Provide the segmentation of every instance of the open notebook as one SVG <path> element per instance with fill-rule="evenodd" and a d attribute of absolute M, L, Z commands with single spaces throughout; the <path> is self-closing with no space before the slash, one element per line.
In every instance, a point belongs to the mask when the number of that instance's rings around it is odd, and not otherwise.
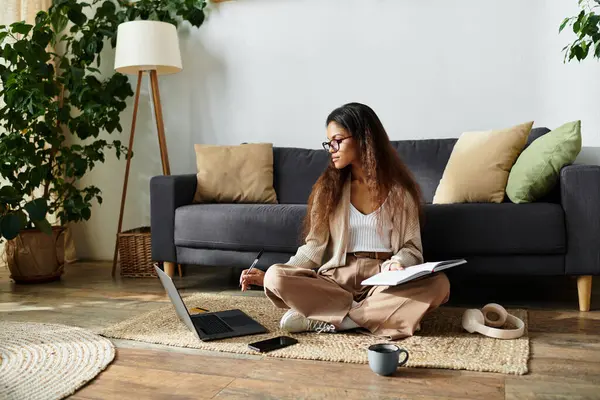
<path fill-rule="evenodd" d="M 361 282 L 364 286 L 394 286 L 437 272 L 466 263 L 466 260 L 462 259 L 457 259 L 455 260 L 451 260 L 432 262 L 428 262 L 409 267 L 403 270 L 395 271 L 385 271 L 375 275 Z"/>

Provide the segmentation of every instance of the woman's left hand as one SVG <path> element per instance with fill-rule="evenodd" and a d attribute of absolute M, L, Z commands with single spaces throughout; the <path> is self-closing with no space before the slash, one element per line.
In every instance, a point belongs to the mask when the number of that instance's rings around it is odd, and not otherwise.
<path fill-rule="evenodd" d="M 404 268 L 398 261 L 392 260 L 388 260 L 382 264 L 382 269 L 381 267 L 382 272 L 387 271 L 403 270 Z"/>

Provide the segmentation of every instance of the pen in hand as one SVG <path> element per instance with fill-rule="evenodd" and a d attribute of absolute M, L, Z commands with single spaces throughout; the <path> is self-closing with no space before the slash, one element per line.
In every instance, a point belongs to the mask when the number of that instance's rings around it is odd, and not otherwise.
<path fill-rule="evenodd" d="M 262 255 L 264 250 L 261 250 L 256 257 L 254 261 L 248 270 L 247 269 L 246 275 L 250 273 L 252 270 L 257 264 L 259 260 Z M 239 286 L 241 287 L 241 281 Z"/>

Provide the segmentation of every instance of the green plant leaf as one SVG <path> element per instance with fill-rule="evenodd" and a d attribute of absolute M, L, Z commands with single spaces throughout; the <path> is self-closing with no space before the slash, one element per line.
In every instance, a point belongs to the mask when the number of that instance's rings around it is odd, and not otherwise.
<path fill-rule="evenodd" d="M 19 232 L 26 227 L 27 219 L 25 215 L 22 211 L 17 211 L 5 215 L 2 219 L 0 229 L 3 237 L 8 240 L 11 240 L 18 236 Z"/>
<path fill-rule="evenodd" d="M 47 202 L 44 198 L 39 198 L 27 203 L 24 207 L 25 211 L 29 214 L 29 217 L 32 221 L 45 219 L 48 209 Z"/>
<path fill-rule="evenodd" d="M 73 164 L 74 171 L 74 175 L 77 177 L 82 177 L 85 173 L 87 169 L 87 160 L 83 158 L 76 158 L 74 161 L 74 166 Z"/>
<path fill-rule="evenodd" d="M 52 33 L 51 33 L 47 31 L 40 31 L 38 30 L 33 32 L 32 40 L 41 47 L 44 48 L 49 44 L 51 39 L 52 39 Z"/>
<path fill-rule="evenodd" d="M 83 12 L 81 12 L 81 7 L 78 8 L 80 9 L 74 8 L 70 9 L 67 14 L 70 21 L 71 21 L 76 25 L 84 25 L 87 20 L 87 18 Z"/>
<path fill-rule="evenodd" d="M 106 123 L 105 127 L 108 132 L 111 133 L 116 129 L 118 122 L 115 120 L 111 120 Z"/>
<path fill-rule="evenodd" d="M 198 9 L 199 8 L 193 8 L 187 16 L 187 18 L 186 18 L 192 25 L 196 27 L 200 27 L 204 21 L 205 17 L 204 13 L 203 11 Z"/>
<path fill-rule="evenodd" d="M 51 24 L 54 32 L 57 34 L 63 31 L 66 27 L 68 23 L 68 19 L 66 16 L 59 12 L 53 12 L 50 14 Z"/>
<path fill-rule="evenodd" d="M 140 10 L 139 10 L 135 7 L 130 7 L 127 12 L 127 20 L 132 21 L 136 19 L 140 14 Z"/>
<path fill-rule="evenodd" d="M 8 61 L 12 64 L 16 64 L 17 62 L 18 55 L 11 45 L 8 44 L 4 47 L 3 58 Z"/>
<path fill-rule="evenodd" d="M 48 235 L 52 235 L 52 227 L 50 223 L 45 219 L 40 219 L 42 220 L 34 220 L 33 222 L 34 226 L 42 232 Z"/>
<path fill-rule="evenodd" d="M 28 34 L 33 27 L 32 25 L 24 23 L 25 22 L 18 22 L 11 24 L 11 29 L 13 33 L 17 34 L 21 34 L 25 36 Z"/>
<path fill-rule="evenodd" d="M 582 50 L 581 55 L 579 59 L 581 60 L 585 59 L 588 56 L 590 45 L 588 42 L 583 41 L 585 42 L 582 42 L 581 47 Z"/>
<path fill-rule="evenodd" d="M 585 11 L 583 10 L 582 9 L 578 16 L 576 21 L 573 25 L 573 32 L 577 34 L 580 32 L 581 23 L 583 19 L 585 16 Z"/>
<path fill-rule="evenodd" d="M 571 19 L 572 18 L 568 17 L 564 19 L 561 24 L 559 28 L 559 33 L 565 28 L 567 24 Z"/>
<path fill-rule="evenodd" d="M 102 5 L 99 10 L 100 14 L 100 16 L 107 16 L 115 13 L 116 9 L 115 4 L 110 1 L 104 1 Z"/>
<path fill-rule="evenodd" d="M 22 198 L 19 194 L 17 190 L 12 186 L 4 186 L 0 188 L 0 204 L 6 204 L 14 206 L 18 204 Z"/>
<path fill-rule="evenodd" d="M 65 106 L 60 109 L 59 108 L 58 117 L 59 121 L 65 123 L 70 119 L 70 108 L 67 106 Z"/>
<path fill-rule="evenodd" d="M 48 15 L 45 11 L 40 11 L 36 14 L 35 21 L 35 29 L 36 29 L 45 23 L 45 21 Z"/>
<path fill-rule="evenodd" d="M 0 32 L 0 44 L 2 44 L 2 43 L 7 36 L 8 36 L 8 32 L 4 31 L 5 32 Z"/>
<path fill-rule="evenodd" d="M 97 44 L 95 40 L 90 40 L 90 41 L 86 43 L 85 50 L 88 54 L 92 55 L 96 53 L 97 48 Z"/>
<path fill-rule="evenodd" d="M 91 212 L 90 208 L 86 208 L 88 207 L 81 209 L 81 215 L 84 220 L 89 220 L 91 216 Z"/>
<path fill-rule="evenodd" d="M 37 187 L 41 185 L 43 181 L 47 176 L 47 169 L 44 167 L 39 166 L 41 167 L 35 167 L 30 170 L 29 177 L 29 184 L 34 187 Z M 42 140 L 42 144 L 45 143 Z"/>

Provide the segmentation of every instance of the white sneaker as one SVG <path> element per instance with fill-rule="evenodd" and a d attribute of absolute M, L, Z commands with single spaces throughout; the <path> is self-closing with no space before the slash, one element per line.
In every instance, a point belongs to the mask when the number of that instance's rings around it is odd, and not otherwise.
<path fill-rule="evenodd" d="M 321 321 L 308 319 L 293 309 L 289 309 L 283 316 L 280 322 L 280 328 L 291 333 L 296 333 L 308 331 L 312 331 L 320 333 L 323 332 L 327 332 L 331 333 L 335 332 L 335 328 L 332 324 Z"/>

